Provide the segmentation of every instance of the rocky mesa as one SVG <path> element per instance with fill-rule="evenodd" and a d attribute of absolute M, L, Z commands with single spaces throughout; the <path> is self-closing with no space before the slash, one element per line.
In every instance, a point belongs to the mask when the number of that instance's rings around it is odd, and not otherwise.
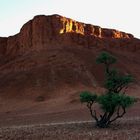
<path fill-rule="evenodd" d="M 109 47 L 109 46 L 113 47 L 117 46 L 118 47 L 127 47 L 132 49 L 135 50 L 139 49 L 139 44 L 140 41 L 133 37 L 133 35 L 122 32 L 112 29 L 107 29 L 96 26 L 89 24 L 81 23 L 71 19 L 57 15 L 46 16 L 44 15 L 39 15 L 41 16 L 36 16 L 22 27 L 20 31 L 17 35 L 11 36 L 7 38 L 0 38 L 0 55 L 3 56 L 14 56 L 21 55 L 28 52 L 28 51 L 35 50 L 47 49 L 51 49 L 55 47 L 74 46 L 95 47 L 97 46 L 102 47 Z"/>
<path fill-rule="evenodd" d="M 91 87 L 94 85 L 95 87 L 102 86 L 103 80 L 103 73 L 102 66 L 97 66 L 95 62 L 96 57 L 100 51 L 105 50 L 109 51 L 118 58 L 118 67 L 125 73 L 129 73 L 133 75 L 139 82 L 140 76 L 140 40 L 134 37 L 133 35 L 112 29 L 107 29 L 96 26 L 89 24 L 82 23 L 59 15 L 53 15 L 49 16 L 42 15 L 36 16 L 22 27 L 19 33 L 13 36 L 0 38 L 0 96 L 7 98 L 24 97 L 34 98 L 40 96 L 48 96 L 50 92 L 54 92 L 68 89 L 73 88 L 80 86 Z"/>

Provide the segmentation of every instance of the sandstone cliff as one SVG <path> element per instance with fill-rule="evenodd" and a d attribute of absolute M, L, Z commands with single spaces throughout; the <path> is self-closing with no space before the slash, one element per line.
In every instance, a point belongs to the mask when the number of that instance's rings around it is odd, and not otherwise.
<path fill-rule="evenodd" d="M 27 53 L 30 51 L 35 50 L 37 51 L 43 49 L 51 49 L 57 47 L 69 46 L 73 46 L 94 47 L 125 47 L 130 48 L 136 51 L 139 47 L 140 41 L 134 38 L 133 35 L 122 32 L 112 29 L 107 29 L 101 28 L 101 27 L 83 23 L 78 22 L 74 20 L 57 15 L 47 16 L 41 15 L 35 17 L 24 25 L 21 29 L 19 34 L 5 38 L 0 38 L 0 55 L 13 57 L 19 55 L 24 55 L 22 54 Z"/>

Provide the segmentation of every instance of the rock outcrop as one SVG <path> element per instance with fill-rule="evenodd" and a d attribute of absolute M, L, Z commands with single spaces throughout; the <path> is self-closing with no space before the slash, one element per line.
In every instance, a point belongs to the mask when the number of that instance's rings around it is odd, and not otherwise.
<path fill-rule="evenodd" d="M 35 17 L 24 25 L 21 29 L 19 34 L 5 38 L 0 38 L 0 55 L 9 57 L 13 57 L 27 53 L 34 50 L 38 51 L 42 49 L 51 49 L 56 47 L 73 46 L 94 47 L 115 47 L 113 46 L 122 47 L 126 47 L 131 48 L 134 50 L 139 49 L 140 41 L 134 38 L 133 35 L 122 32 L 112 29 L 105 29 L 98 26 L 96 26 L 88 24 L 78 22 L 74 20 L 57 15 L 47 16 L 41 15 Z"/>
<path fill-rule="evenodd" d="M 95 62 L 96 57 L 100 51 L 105 49 L 109 51 L 115 55 L 119 59 L 118 66 L 125 73 L 129 73 L 133 75 L 139 82 L 140 76 L 140 61 L 139 63 L 140 55 L 140 40 L 133 37 L 133 35 L 111 29 L 105 29 L 98 26 L 91 25 L 78 22 L 68 18 L 63 17 L 58 15 L 47 16 L 41 15 L 43 16 L 37 16 L 25 24 L 21 29 L 19 33 L 13 36 L 6 38 L 0 38 L 0 97 L 11 98 L 20 97 L 18 98 L 25 97 L 27 100 L 27 96 L 35 98 L 41 95 L 47 96 L 46 94 L 55 92 L 63 90 L 66 87 L 71 87 L 80 86 L 91 87 L 101 85 L 103 82 L 103 73 L 102 66 L 99 68 Z"/>

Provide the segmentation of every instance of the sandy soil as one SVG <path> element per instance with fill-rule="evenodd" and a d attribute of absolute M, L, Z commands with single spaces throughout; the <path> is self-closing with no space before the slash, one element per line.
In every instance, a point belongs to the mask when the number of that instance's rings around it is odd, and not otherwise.
<path fill-rule="evenodd" d="M 64 92 L 56 96 L 56 98 L 45 99 L 44 101 L 28 100 L 9 100 L 2 102 L 1 99 L 0 122 L 0 140 L 40 140 L 54 140 L 58 139 L 63 140 L 92 140 L 116 140 L 140 140 L 140 112 L 139 105 L 140 107 L 140 102 L 138 102 L 132 107 L 128 109 L 126 114 L 123 120 L 114 124 L 108 129 L 101 129 L 95 128 L 93 123 L 69 124 L 66 122 L 88 121 L 92 120 L 88 111 L 85 105 L 80 103 L 79 98 L 79 87 L 76 89 L 66 89 L 64 90 L 69 91 L 67 95 L 65 91 Z M 133 93 L 134 96 L 139 98 L 139 90 L 133 89 L 130 90 L 129 94 Z M 46 125 L 52 123 L 60 123 L 64 121 L 63 125 Z M 84 90 L 81 87 L 80 90 Z"/>
<path fill-rule="evenodd" d="M 61 105 L 59 101 L 59 106 L 54 106 L 52 104 L 52 108 L 45 108 L 47 105 L 46 101 L 42 103 L 34 104 L 34 105 L 22 110 L 18 110 L 9 112 L 1 113 L 0 118 L 0 140 L 139 140 L 140 138 L 140 111 L 139 109 L 140 103 L 137 103 L 136 105 L 129 109 L 127 114 L 126 115 L 123 120 L 118 121 L 109 128 L 107 129 L 100 129 L 95 127 L 94 122 L 88 122 L 86 123 L 82 121 L 90 121 L 92 120 L 85 106 L 78 103 L 74 103 L 74 106 L 69 103 L 65 103 L 65 107 L 63 102 L 61 107 Z M 69 122 L 73 121 L 72 122 L 74 121 L 74 123 L 67 123 Z M 77 122 L 81 121 L 81 123 Z M 57 105 L 57 101 L 56 104 Z"/>

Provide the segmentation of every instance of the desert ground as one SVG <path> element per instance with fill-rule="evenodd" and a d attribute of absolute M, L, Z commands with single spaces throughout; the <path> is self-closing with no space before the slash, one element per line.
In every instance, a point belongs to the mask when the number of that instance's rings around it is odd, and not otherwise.
<path fill-rule="evenodd" d="M 90 122 L 71 123 L 49 124 L 31 125 L 25 126 L 27 125 L 22 126 L 21 124 L 20 126 L 6 127 L 0 128 L 0 139 L 11 140 L 139 140 L 140 136 L 140 123 L 139 119 L 134 119 L 136 120 L 126 120 L 121 121 L 116 124 L 113 125 L 109 128 L 105 129 L 101 129 L 97 128 Z"/>
<path fill-rule="evenodd" d="M 127 110 L 125 117 L 119 120 L 113 124 L 110 128 L 102 129 L 95 127 L 95 123 L 92 119 L 85 105 L 80 103 L 79 99 L 79 95 L 80 91 L 84 90 L 86 87 L 78 87 L 74 89 L 69 89 L 69 93 L 65 94 L 67 90 L 65 86 L 65 90 L 60 94 L 54 98 L 45 99 L 27 100 L 23 100 L 19 102 L 17 99 L 9 101 L 2 103 L 1 101 L 0 125 L 0 139 L 3 140 L 58 140 L 100 140 L 140 140 L 140 108 L 139 110 L 140 103 L 139 101 L 132 107 Z M 134 92 L 135 97 L 139 98 L 138 86 L 130 89 L 128 93 Z M 92 88 L 88 88 L 88 90 L 92 90 Z"/>

